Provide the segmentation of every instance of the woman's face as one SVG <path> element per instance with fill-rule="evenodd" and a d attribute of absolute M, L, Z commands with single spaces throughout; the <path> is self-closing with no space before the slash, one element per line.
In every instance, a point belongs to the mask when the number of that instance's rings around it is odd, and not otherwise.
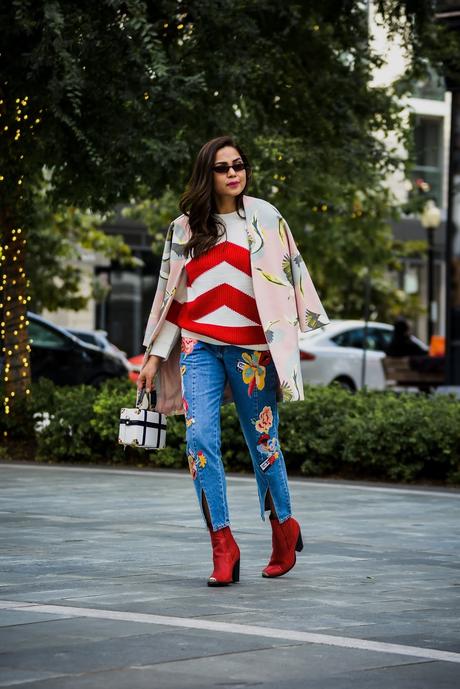
<path fill-rule="evenodd" d="M 236 171 L 231 167 L 225 172 L 219 172 L 213 171 L 213 183 L 214 193 L 219 196 L 228 196 L 235 197 L 242 193 L 246 183 L 246 170 Z M 233 164 L 244 163 L 237 149 L 231 146 L 227 146 L 218 150 L 215 156 L 214 163 L 214 168 L 217 166 L 230 166 Z"/>

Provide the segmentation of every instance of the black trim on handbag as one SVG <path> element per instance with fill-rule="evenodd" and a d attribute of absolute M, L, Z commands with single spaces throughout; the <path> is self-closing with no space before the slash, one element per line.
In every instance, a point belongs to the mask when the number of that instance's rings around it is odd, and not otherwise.
<path fill-rule="evenodd" d="M 158 412 L 153 409 L 156 404 L 156 391 L 149 393 L 143 388 L 138 392 L 135 409 L 123 408 L 120 414 L 119 437 L 119 443 L 125 445 L 140 447 L 146 449 L 160 449 L 165 446 L 166 438 L 166 417 L 163 413 Z M 142 429 L 141 435 L 137 432 Z M 156 434 L 151 432 L 156 430 Z"/>

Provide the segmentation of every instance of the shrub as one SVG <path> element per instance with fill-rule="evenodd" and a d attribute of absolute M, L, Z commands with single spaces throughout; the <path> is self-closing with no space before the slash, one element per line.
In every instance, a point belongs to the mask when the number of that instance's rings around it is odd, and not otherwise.
<path fill-rule="evenodd" d="M 93 405 L 98 393 L 95 387 L 81 385 L 69 387 L 56 387 L 52 399 L 53 409 L 49 412 L 39 411 L 35 418 L 45 424 L 41 430 L 35 434 L 37 446 L 36 458 L 42 462 L 51 459 L 55 461 L 70 460 L 85 460 L 90 461 L 104 456 L 104 447 L 99 436 L 94 431 L 91 424 L 93 413 Z"/>
<path fill-rule="evenodd" d="M 346 439 L 343 444 L 343 461 L 349 466 L 353 466 L 360 474 L 364 471 L 377 478 L 404 481 L 408 481 L 421 478 L 439 480 L 448 476 L 452 477 L 458 469 L 460 457 L 460 403 L 452 397 L 441 395 L 432 397 L 388 393 L 384 394 L 367 394 L 367 413 L 355 418 L 348 417 L 346 428 Z"/>
<path fill-rule="evenodd" d="M 403 481 L 426 480 L 460 482 L 460 402 L 453 396 L 440 395 L 432 396 L 373 391 L 361 391 L 354 394 L 339 387 L 305 387 L 305 401 L 279 405 L 280 442 L 289 471 L 307 476 L 335 476 Z M 108 381 L 98 389 L 89 386 L 57 387 L 44 379 L 34 385 L 32 395 L 18 407 L 20 413 L 1 419 L 0 432 L 8 432 L 10 457 L 18 456 L 14 448 L 20 445 L 22 454 L 43 461 L 94 461 L 134 463 L 143 466 L 183 468 L 187 466 L 184 416 L 168 416 L 167 446 L 164 450 L 148 452 L 133 448 L 123 449 L 117 442 L 120 408 L 135 405 L 135 387 L 127 380 Z M 231 471 L 252 471 L 252 462 L 245 443 L 234 404 L 226 404 L 221 409 L 222 455 L 225 468 Z M 43 421 L 42 431 L 37 431 L 37 421 Z"/>
<path fill-rule="evenodd" d="M 339 386 L 321 387 L 305 387 L 305 401 L 281 404 L 279 408 L 280 420 L 280 442 L 288 469 L 295 470 L 301 469 L 304 474 L 310 476 L 318 476 L 339 471 L 341 464 L 341 448 L 343 440 L 343 428 L 347 415 L 356 408 L 356 414 L 360 405 L 359 395 L 354 395 Z"/>
<path fill-rule="evenodd" d="M 136 391 L 131 381 L 123 379 L 116 379 L 105 382 L 100 388 L 92 403 L 90 423 L 93 432 L 104 447 L 104 455 L 108 462 L 120 463 L 131 460 L 130 448 L 125 448 L 117 443 L 120 410 L 124 407 L 133 407 L 135 403 Z"/>

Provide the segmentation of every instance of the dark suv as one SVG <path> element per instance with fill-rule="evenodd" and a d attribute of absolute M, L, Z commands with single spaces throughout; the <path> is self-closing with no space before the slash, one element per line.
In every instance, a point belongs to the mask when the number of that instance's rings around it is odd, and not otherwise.
<path fill-rule="evenodd" d="M 29 321 L 29 335 L 31 342 L 31 365 L 32 381 L 42 377 L 50 378 L 56 385 L 70 385 L 85 384 L 98 385 L 109 378 L 128 377 L 128 367 L 120 358 L 102 350 L 97 347 L 82 341 L 65 329 L 57 326 L 40 316 L 29 312 L 27 316 Z"/>

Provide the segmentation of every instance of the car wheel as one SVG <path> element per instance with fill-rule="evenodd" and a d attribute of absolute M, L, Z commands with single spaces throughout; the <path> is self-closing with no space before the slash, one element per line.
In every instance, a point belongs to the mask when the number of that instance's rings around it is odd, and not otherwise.
<path fill-rule="evenodd" d="M 344 376 L 340 376 L 338 377 L 332 381 L 332 384 L 337 384 L 342 388 L 350 392 L 354 392 L 356 391 L 356 387 L 352 380 L 351 379 Z"/>

